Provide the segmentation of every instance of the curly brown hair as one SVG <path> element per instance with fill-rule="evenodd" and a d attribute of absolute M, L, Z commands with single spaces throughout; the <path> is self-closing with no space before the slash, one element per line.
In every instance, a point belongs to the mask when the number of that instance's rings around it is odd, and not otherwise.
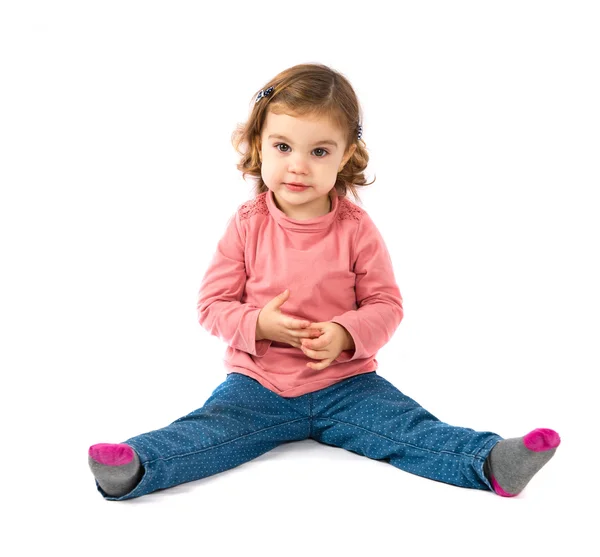
<path fill-rule="evenodd" d="M 346 135 L 346 154 L 352 144 L 356 144 L 356 149 L 342 170 L 338 173 L 335 186 L 339 197 L 345 197 L 349 190 L 360 204 L 357 188 L 371 185 L 375 180 L 367 183 L 364 174 L 369 158 L 365 142 L 357 136 L 358 126 L 362 120 L 359 102 L 352 86 L 344 75 L 323 64 L 299 64 L 281 72 L 265 85 L 262 90 L 273 87 L 272 93 L 256 102 L 259 90 L 253 95 L 250 115 L 247 121 L 238 125 L 232 135 L 233 146 L 241 157 L 236 169 L 241 170 L 244 180 L 247 174 L 256 179 L 254 193 L 255 197 L 268 190 L 261 176 L 260 141 L 262 130 L 268 111 L 278 114 L 284 113 L 296 117 L 327 117 Z"/>

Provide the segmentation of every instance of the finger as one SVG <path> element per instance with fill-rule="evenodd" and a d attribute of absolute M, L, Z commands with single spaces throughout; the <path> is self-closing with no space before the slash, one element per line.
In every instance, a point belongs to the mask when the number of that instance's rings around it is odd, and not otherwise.
<path fill-rule="evenodd" d="M 304 339 L 300 341 L 301 346 L 304 348 L 313 350 L 314 348 L 314 346 L 313 341 L 309 341 L 309 340 Z"/>
<path fill-rule="evenodd" d="M 312 359 L 318 360 L 322 360 L 326 358 L 327 358 L 327 352 L 325 351 L 312 349 L 305 346 L 300 347 L 306 355 Z"/>
<path fill-rule="evenodd" d="M 326 331 L 322 328 L 318 326 L 319 324 L 314 323 L 310 323 L 309 325 L 309 329 L 312 330 L 318 331 L 319 336 L 326 334 Z"/>
<path fill-rule="evenodd" d="M 300 339 L 313 338 L 317 338 L 322 335 L 319 331 L 311 330 L 292 331 L 289 333 Z"/>
<path fill-rule="evenodd" d="M 307 363 L 307 367 L 309 367 L 312 369 L 316 370 L 320 370 L 324 369 L 329 366 L 329 365 L 332 361 L 331 359 L 327 359 L 317 363 L 311 362 Z"/>
<path fill-rule="evenodd" d="M 317 356 L 317 352 L 314 350 L 302 344 L 301 348 L 305 355 L 313 359 L 319 359 Z"/>
<path fill-rule="evenodd" d="M 301 344 L 302 344 L 308 348 L 315 350 L 319 349 L 323 349 L 327 344 L 327 340 L 322 337 L 315 338 L 307 339 L 300 340 Z"/>

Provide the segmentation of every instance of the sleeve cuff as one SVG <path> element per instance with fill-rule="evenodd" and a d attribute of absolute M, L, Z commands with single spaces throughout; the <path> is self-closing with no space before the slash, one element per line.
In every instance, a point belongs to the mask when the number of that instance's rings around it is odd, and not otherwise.
<path fill-rule="evenodd" d="M 271 340 L 265 339 L 261 339 L 263 340 L 256 341 L 255 344 L 255 354 L 253 354 L 257 357 L 261 357 L 265 355 L 269 348 L 271 344 Z"/>

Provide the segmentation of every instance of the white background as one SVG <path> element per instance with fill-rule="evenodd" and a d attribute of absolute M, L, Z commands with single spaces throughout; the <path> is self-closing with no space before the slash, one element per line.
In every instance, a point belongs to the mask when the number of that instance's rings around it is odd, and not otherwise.
<path fill-rule="evenodd" d="M 128 555 L 199 554 L 248 555 L 499 554 L 592 555 L 598 547 L 593 518 L 598 502 L 597 398 L 598 350 L 600 89 L 600 21 L 596 2 L 557 1 L 345 2 L 3 2 L 0 11 L 0 257 L 0 350 L 2 378 L 2 508 L 8 511 L 0 544 L 11 548 L 5 555 Z M 363 136 L 371 157 L 366 177 L 377 181 L 361 193 L 362 204 L 385 237 L 405 304 L 405 318 L 391 341 L 378 353 L 379 373 L 444 421 L 516 438 L 539 426 L 557 429 L 563 441 L 556 455 L 517 499 L 506 499 L 413 476 L 386 464 L 310 441 L 286 445 L 228 472 L 123 503 L 106 502 L 96 490 L 86 460 L 90 444 L 117 441 L 163 426 L 198 407 L 225 378 L 224 344 L 197 324 L 195 303 L 198 286 L 230 215 L 252 195 L 252 183 L 241 179 L 230 137 L 237 123 L 245 121 L 257 91 L 282 69 L 304 62 L 326 63 L 350 78 L 364 112 Z"/>

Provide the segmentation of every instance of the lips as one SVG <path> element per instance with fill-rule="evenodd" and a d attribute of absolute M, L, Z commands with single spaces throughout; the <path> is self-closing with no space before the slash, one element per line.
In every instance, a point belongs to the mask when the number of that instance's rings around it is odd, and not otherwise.
<path fill-rule="evenodd" d="M 307 190 L 309 186 L 302 185 L 298 185 L 287 183 L 285 185 L 288 191 L 295 192 L 299 193 Z"/>
<path fill-rule="evenodd" d="M 298 183 L 288 183 L 286 184 L 295 186 L 304 187 L 309 187 L 309 186 L 304 184 Z"/>

